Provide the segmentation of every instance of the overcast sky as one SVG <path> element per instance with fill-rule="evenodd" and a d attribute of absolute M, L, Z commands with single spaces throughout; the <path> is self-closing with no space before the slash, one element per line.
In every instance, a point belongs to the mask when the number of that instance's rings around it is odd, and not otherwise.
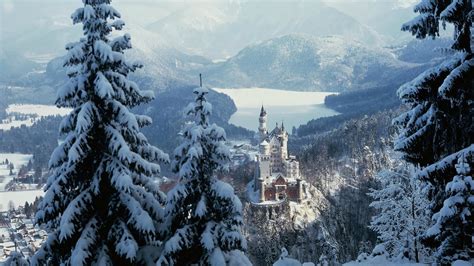
<path fill-rule="evenodd" d="M 294 2 L 298 1 L 317 2 L 323 2 L 349 15 L 379 32 L 396 40 L 411 39 L 409 34 L 400 32 L 401 24 L 414 17 L 411 6 L 420 0 L 113 0 L 113 4 L 121 13 L 128 26 L 137 29 L 135 26 L 145 27 L 163 18 L 184 7 L 198 7 L 201 11 L 207 7 L 218 3 L 263 2 L 270 4 L 274 2 Z M 82 0 L 0 0 L 0 53 L 2 46 L 6 48 L 6 39 L 22 40 L 27 35 L 38 35 L 43 30 L 49 30 L 51 34 L 47 38 L 54 36 L 58 40 L 54 40 L 62 45 L 72 37 L 59 34 L 54 35 L 54 31 L 58 29 L 71 29 L 72 24 L 70 15 L 74 10 L 82 5 Z M 80 33 L 80 27 L 76 26 L 76 33 Z"/>

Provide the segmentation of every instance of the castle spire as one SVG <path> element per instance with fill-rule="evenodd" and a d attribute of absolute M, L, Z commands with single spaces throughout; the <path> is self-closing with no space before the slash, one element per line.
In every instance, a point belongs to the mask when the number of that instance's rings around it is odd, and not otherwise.
<path fill-rule="evenodd" d="M 262 105 L 260 115 L 260 117 L 266 116 L 267 113 L 265 109 L 264 108 L 263 103 Z"/>
<path fill-rule="evenodd" d="M 266 111 L 263 106 L 263 103 L 262 105 L 259 120 L 259 129 L 258 127 L 259 133 L 259 141 L 262 142 L 267 136 L 267 115 Z"/>
<path fill-rule="evenodd" d="M 282 119 L 281 130 L 284 131 L 285 131 L 285 129 L 283 120 Z"/>

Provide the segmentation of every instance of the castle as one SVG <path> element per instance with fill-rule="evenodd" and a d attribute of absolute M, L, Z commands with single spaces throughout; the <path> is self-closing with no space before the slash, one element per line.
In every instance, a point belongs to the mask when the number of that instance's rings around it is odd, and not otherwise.
<path fill-rule="evenodd" d="M 304 197 L 304 185 L 299 170 L 299 163 L 294 156 L 289 155 L 287 146 L 288 138 L 288 134 L 285 129 L 283 123 L 279 127 L 278 122 L 275 128 L 270 132 L 267 131 L 267 113 L 262 105 L 259 120 L 259 125 L 257 138 L 259 142 L 259 149 L 257 157 L 257 165 L 253 183 L 253 194 L 256 195 L 254 201 L 261 202 L 280 201 L 287 200 L 300 202 Z"/>

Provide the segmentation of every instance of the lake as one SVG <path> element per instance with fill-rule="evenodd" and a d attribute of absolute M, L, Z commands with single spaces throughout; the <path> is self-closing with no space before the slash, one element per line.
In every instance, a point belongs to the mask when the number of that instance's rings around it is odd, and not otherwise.
<path fill-rule="evenodd" d="M 288 91 L 264 88 L 246 88 L 230 89 L 214 88 L 214 90 L 225 94 L 232 98 L 236 105 L 238 110 L 230 119 L 230 123 L 252 130 L 256 131 L 258 127 L 258 119 L 262 103 L 267 111 L 268 117 L 267 125 L 269 130 L 273 129 L 276 123 L 284 122 L 286 129 L 290 133 L 293 126 L 297 127 L 302 124 L 306 124 L 309 121 L 316 118 L 332 116 L 340 113 L 328 108 L 324 104 L 324 99 L 327 95 L 336 94 L 327 92 L 310 92 Z"/>

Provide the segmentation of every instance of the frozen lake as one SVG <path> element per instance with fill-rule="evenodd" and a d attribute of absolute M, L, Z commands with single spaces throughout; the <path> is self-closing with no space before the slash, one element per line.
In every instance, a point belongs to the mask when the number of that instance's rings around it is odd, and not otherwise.
<path fill-rule="evenodd" d="M 258 119 L 262 103 L 268 112 L 268 120 L 267 125 L 269 130 L 273 129 L 276 123 L 284 122 L 286 129 L 290 133 L 293 126 L 297 127 L 302 124 L 305 124 L 312 119 L 337 115 L 337 112 L 324 106 L 324 98 L 328 95 L 335 94 L 326 92 L 306 92 L 290 91 L 262 88 L 250 88 L 228 89 L 214 88 L 214 90 L 225 94 L 231 97 L 235 103 L 238 110 L 230 119 L 230 123 L 252 130 L 256 131 L 258 127 Z"/>

